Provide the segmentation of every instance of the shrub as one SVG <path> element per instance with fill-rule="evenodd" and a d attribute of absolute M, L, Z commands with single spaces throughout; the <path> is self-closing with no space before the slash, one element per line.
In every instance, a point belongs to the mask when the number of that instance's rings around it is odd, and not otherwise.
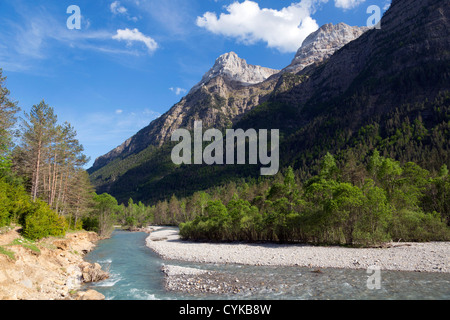
<path fill-rule="evenodd" d="M 10 224 L 10 214 L 9 209 L 11 205 L 11 202 L 8 196 L 9 191 L 10 187 L 8 184 L 1 179 L 0 182 L 0 227 L 7 226 Z"/>
<path fill-rule="evenodd" d="M 419 242 L 434 241 L 448 241 L 450 238 L 449 230 L 445 222 L 443 222 L 439 213 L 424 213 L 419 210 L 415 211 L 411 210 L 403 210 L 395 215 L 394 221 L 391 226 L 393 239 L 396 240 L 401 239 L 405 241 Z"/>
<path fill-rule="evenodd" d="M 0 178 L 0 226 L 6 226 L 13 222 L 24 223 L 24 218 L 28 213 L 32 211 L 33 206 L 29 196 L 26 192 L 23 186 L 19 185 L 9 182 L 4 178 Z"/>
<path fill-rule="evenodd" d="M 10 221 L 9 216 L 9 212 L 7 209 L 9 200 L 8 202 L 8 200 L 6 196 L 0 186 L 0 227 L 6 226 L 9 225 Z"/>
<path fill-rule="evenodd" d="M 45 203 L 39 200 L 34 204 L 33 212 L 32 212 L 26 216 L 24 226 L 23 225 L 24 236 L 28 238 L 34 240 L 38 240 L 50 236 L 64 236 L 67 228 L 67 224 L 64 218 L 59 216 Z"/>
<path fill-rule="evenodd" d="M 99 227 L 98 229 L 99 223 L 98 218 L 94 217 L 87 217 L 82 220 L 82 223 L 84 230 L 88 231 L 92 231 L 98 233 Z"/>
<path fill-rule="evenodd" d="M 76 219 L 75 217 L 71 216 L 65 218 L 67 223 L 68 223 L 68 228 L 71 230 L 78 231 L 83 230 L 83 220 L 81 219 Z"/>

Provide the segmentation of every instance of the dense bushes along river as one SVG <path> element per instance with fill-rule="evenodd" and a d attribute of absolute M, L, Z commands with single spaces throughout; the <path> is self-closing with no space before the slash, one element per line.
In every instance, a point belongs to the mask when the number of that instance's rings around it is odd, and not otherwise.
<path fill-rule="evenodd" d="M 301 186 L 291 167 L 269 184 L 265 183 L 256 184 L 252 190 L 249 186 L 239 187 L 229 200 L 226 188 L 213 197 L 203 194 L 204 207 L 196 213 L 192 220 L 181 224 L 181 235 L 187 239 L 203 239 L 219 241 L 264 241 L 299 242 L 354 245 L 371 245 L 390 240 L 419 241 L 446 240 L 450 239 L 449 218 L 450 181 L 447 166 L 443 165 L 440 171 L 434 176 L 414 163 L 407 163 L 403 166 L 392 159 L 381 157 L 376 150 L 365 167 L 346 163 L 339 169 L 333 156 L 329 154 L 323 159 L 320 173 Z"/>

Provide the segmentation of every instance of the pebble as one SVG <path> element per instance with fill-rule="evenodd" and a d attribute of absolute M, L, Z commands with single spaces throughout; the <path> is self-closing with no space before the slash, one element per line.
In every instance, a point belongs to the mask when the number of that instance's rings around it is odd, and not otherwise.
<path fill-rule="evenodd" d="M 294 245 L 258 244 L 230 243 L 223 244 L 211 243 L 189 242 L 180 240 L 177 228 L 153 227 L 153 231 L 147 239 L 147 246 L 160 255 L 163 259 L 207 263 L 229 263 L 247 265 L 268 265 L 291 266 L 318 268 L 337 268 L 366 269 L 372 265 L 381 265 L 383 270 L 404 271 L 439 272 L 449 273 L 450 242 L 410 243 L 393 243 L 386 248 L 362 248 L 358 249 L 333 246 L 329 247 L 324 247 L 304 245 Z M 152 237 L 157 238 L 166 237 L 169 241 L 152 241 Z"/>

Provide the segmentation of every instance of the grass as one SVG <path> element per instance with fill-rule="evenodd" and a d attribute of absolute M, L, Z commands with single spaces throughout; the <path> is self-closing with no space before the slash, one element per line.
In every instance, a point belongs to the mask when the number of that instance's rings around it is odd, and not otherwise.
<path fill-rule="evenodd" d="M 18 239 L 14 239 L 10 245 L 20 245 L 31 250 L 36 253 L 40 253 L 41 251 L 33 241 L 23 238 L 16 238 Z"/>
<path fill-rule="evenodd" d="M 13 252 L 12 252 L 8 250 L 2 246 L 0 246 L 0 254 L 5 255 L 11 259 L 15 261 L 16 260 Z"/>
<path fill-rule="evenodd" d="M 32 251 L 36 253 L 40 254 L 41 252 L 37 245 L 32 241 L 25 238 L 18 238 L 13 240 L 10 244 L 6 245 L 6 247 L 9 246 L 14 246 L 19 245 Z M 0 246 L 0 254 L 6 255 L 8 257 L 15 261 L 16 260 L 13 252 L 9 250 L 6 249 L 5 246 Z"/>

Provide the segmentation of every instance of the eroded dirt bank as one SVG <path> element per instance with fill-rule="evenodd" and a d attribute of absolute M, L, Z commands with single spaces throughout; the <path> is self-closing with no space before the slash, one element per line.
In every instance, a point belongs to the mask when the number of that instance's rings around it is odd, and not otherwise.
<path fill-rule="evenodd" d="M 81 287 L 84 282 L 93 282 L 105 279 L 110 276 L 97 264 L 91 264 L 84 261 L 83 257 L 94 248 L 99 239 L 96 233 L 86 232 L 68 233 L 65 238 L 47 238 L 37 242 L 28 241 L 21 236 L 18 228 L 10 230 L 4 230 L 0 235 L 0 300 L 101 300 L 105 299 L 104 295 L 92 290 L 85 292 L 81 291 Z"/>

